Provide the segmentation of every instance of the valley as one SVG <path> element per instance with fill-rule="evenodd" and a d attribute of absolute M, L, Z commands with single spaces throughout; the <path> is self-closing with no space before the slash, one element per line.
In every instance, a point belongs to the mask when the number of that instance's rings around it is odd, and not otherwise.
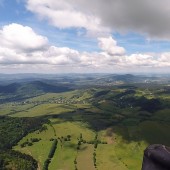
<path fill-rule="evenodd" d="M 169 77 L 153 77 L 125 75 L 98 75 L 85 76 L 79 75 L 71 77 L 53 77 L 49 80 L 43 78 L 40 80 L 25 80 L 21 79 L 14 83 L 20 84 L 11 91 L 7 87 L 14 85 L 8 84 L 9 80 L 4 81 L 0 96 L 1 101 L 0 108 L 0 131 L 3 137 L 0 140 L 0 148 L 3 152 L 0 155 L 0 162 L 2 167 L 8 169 L 18 169 L 17 167 L 21 166 L 26 169 L 51 170 L 88 170 L 110 170 L 114 169 L 119 170 L 141 170 L 144 149 L 149 145 L 155 143 L 159 143 L 170 146 L 170 136 L 169 132 L 170 124 L 170 95 Z M 22 156 L 16 158 L 11 152 L 15 152 L 28 155 L 30 162 Z M 11 136 L 15 136 L 15 139 L 11 143 Z M 31 163 L 35 164 L 34 169 Z"/>

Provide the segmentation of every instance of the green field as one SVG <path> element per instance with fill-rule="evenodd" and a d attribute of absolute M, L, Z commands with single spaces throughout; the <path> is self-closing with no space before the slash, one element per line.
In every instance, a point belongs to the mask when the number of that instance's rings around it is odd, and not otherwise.
<path fill-rule="evenodd" d="M 46 159 L 52 143 L 50 140 L 52 138 L 56 138 L 56 139 L 67 136 L 67 135 L 71 135 L 71 141 L 64 141 L 63 139 L 61 143 L 59 140 L 56 151 L 49 166 L 49 170 L 60 169 L 71 170 L 75 170 L 74 161 L 76 157 L 77 163 L 77 168 L 83 170 L 87 169 L 91 169 L 91 170 L 95 169 L 93 162 L 94 144 L 81 144 L 80 150 L 76 150 L 78 139 L 81 133 L 85 141 L 90 141 L 94 140 L 95 132 L 89 129 L 84 125 L 80 123 L 64 122 L 57 119 L 51 119 L 52 125 L 53 126 L 47 125 L 48 130 L 41 132 L 37 131 L 28 135 L 22 139 L 14 149 L 31 155 L 38 161 L 40 169 L 42 169 L 44 161 Z M 106 144 L 98 144 L 96 151 L 97 159 L 96 163 L 97 165 L 97 169 L 105 170 L 114 168 L 119 170 L 127 169 L 131 169 L 133 170 L 141 168 L 141 165 L 143 153 L 143 149 L 147 146 L 147 142 L 138 142 L 133 141 L 129 142 L 122 138 L 120 134 L 112 132 L 112 128 L 98 132 L 100 140 L 108 143 Z M 33 146 L 27 146 L 21 149 L 20 144 L 32 138 L 41 138 L 41 141 L 32 145 Z"/>
<path fill-rule="evenodd" d="M 167 94 L 158 96 L 159 91 L 151 88 L 146 90 L 140 87 L 132 89 L 125 87 L 115 87 L 106 89 L 98 88 L 75 90 L 67 92 L 57 93 L 46 93 L 26 100 L 21 102 L 9 102 L 2 104 L 0 114 L 3 115 L 7 115 L 13 118 L 21 119 L 22 117 L 46 119 L 49 122 L 43 125 L 44 129 L 37 130 L 26 135 L 19 141 L 17 145 L 13 146 L 13 150 L 20 151 L 21 153 L 25 153 L 33 157 L 38 163 L 38 170 L 43 170 L 44 164 L 48 158 L 55 139 L 58 141 L 54 154 L 50 160 L 48 167 L 49 170 L 114 170 L 140 170 L 142 165 L 143 155 L 144 149 L 149 145 L 155 143 L 170 145 L 170 135 L 168 131 L 170 127 L 170 116 L 169 97 Z M 38 141 L 32 142 L 33 139 L 38 139 Z"/>

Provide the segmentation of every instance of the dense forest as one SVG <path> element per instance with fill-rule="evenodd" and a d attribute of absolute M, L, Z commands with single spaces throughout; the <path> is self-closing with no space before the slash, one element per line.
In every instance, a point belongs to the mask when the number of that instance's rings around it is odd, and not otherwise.
<path fill-rule="evenodd" d="M 37 161 L 34 159 L 29 155 L 23 154 L 17 151 L 12 150 L 12 146 L 16 145 L 18 142 L 20 140 L 26 135 L 29 133 L 42 128 L 42 126 L 47 120 L 40 118 L 15 118 L 4 116 L 0 116 L 0 135 L 1 133 L 0 142 L 0 169 L 2 170 L 6 170 L 11 168 L 13 169 L 20 170 L 22 169 L 33 170 L 37 169 Z"/>

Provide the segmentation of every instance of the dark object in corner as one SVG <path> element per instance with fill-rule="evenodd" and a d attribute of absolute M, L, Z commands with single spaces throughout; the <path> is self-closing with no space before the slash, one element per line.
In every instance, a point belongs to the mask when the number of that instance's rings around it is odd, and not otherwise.
<path fill-rule="evenodd" d="M 145 149 L 144 154 L 142 169 L 143 170 L 170 170 L 170 147 L 167 147 L 163 145 L 159 144 L 153 144 L 155 145 L 150 145 L 149 147 Z"/>

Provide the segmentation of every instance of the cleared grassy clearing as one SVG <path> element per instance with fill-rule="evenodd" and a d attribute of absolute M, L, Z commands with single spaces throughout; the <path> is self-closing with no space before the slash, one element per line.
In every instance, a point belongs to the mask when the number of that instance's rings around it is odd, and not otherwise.
<path fill-rule="evenodd" d="M 129 170 L 127 169 L 134 170 L 140 170 L 141 168 L 141 164 L 143 157 L 143 150 L 149 145 L 145 142 L 138 142 L 125 140 L 125 139 L 121 137 L 124 135 L 128 136 L 131 135 L 133 128 L 127 129 L 126 130 L 125 134 L 119 132 L 121 131 L 125 132 L 125 129 L 119 129 L 119 127 L 113 127 L 99 132 L 98 137 L 101 141 L 107 141 L 107 145 L 98 145 L 97 152 L 96 150 L 97 158 L 97 165 L 98 169 L 109 170 L 115 169 L 118 170 Z"/>
<path fill-rule="evenodd" d="M 83 137 L 84 138 L 87 140 L 90 140 L 94 138 L 95 133 L 91 130 L 86 127 L 86 124 L 79 122 L 75 122 L 71 123 L 73 122 L 62 121 L 57 119 L 55 119 L 51 120 L 52 123 L 54 128 L 55 128 L 56 133 L 57 137 L 69 135 L 71 135 L 72 139 L 73 142 L 77 142 L 77 137 L 79 137 L 81 133 Z"/>
<path fill-rule="evenodd" d="M 33 107 L 33 105 L 31 104 L 23 105 L 19 105 L 12 103 L 8 103 L 6 104 L 1 104 L 0 107 L 0 115 L 11 115 L 16 113 L 19 112 L 23 113 L 25 110 L 29 110 L 28 109 Z"/>
<path fill-rule="evenodd" d="M 33 133 L 31 133 L 22 139 L 14 149 L 33 156 L 38 162 L 41 169 L 42 169 L 44 162 L 45 161 L 47 157 L 52 144 L 53 143 L 49 140 L 52 138 L 58 139 L 58 143 L 56 151 L 54 156 L 49 166 L 49 170 L 60 169 L 68 170 L 72 169 L 74 170 L 74 159 L 76 158 L 77 154 L 77 137 L 78 139 L 81 133 L 86 140 L 93 140 L 94 136 L 94 132 L 86 128 L 86 124 L 82 124 L 78 122 L 77 123 L 67 122 L 56 119 L 51 119 L 52 125 L 46 125 L 48 130 L 40 132 L 37 131 Z M 28 140 L 30 141 L 31 138 L 40 138 L 42 139 L 38 142 L 33 144 L 32 146 L 28 146 L 21 148 L 21 144 Z M 64 141 L 64 139 L 67 135 L 71 135 L 71 141 Z M 61 139 L 63 136 L 62 142 L 57 138 Z"/>
<path fill-rule="evenodd" d="M 0 105 L 0 115 L 8 115 L 16 117 L 33 117 L 47 115 L 59 114 L 74 111 L 77 109 L 86 109 L 91 107 L 91 104 L 88 104 L 85 100 L 91 97 L 90 93 L 82 91 L 76 90 L 74 91 L 59 93 L 49 93 L 39 96 L 28 99 L 22 102 L 12 102 Z"/>
<path fill-rule="evenodd" d="M 69 99 L 70 98 L 74 95 L 77 94 L 78 91 L 76 90 L 74 91 L 67 92 L 57 93 L 49 93 L 45 94 L 35 97 L 32 98 L 30 99 L 25 100 L 28 102 L 40 102 L 47 101 L 53 99 L 57 99 L 61 97 Z"/>
<path fill-rule="evenodd" d="M 73 111 L 73 107 L 71 106 L 67 106 L 60 104 L 43 104 L 36 106 L 33 108 L 27 110 L 23 112 L 19 112 L 15 114 L 14 114 L 11 116 L 18 117 L 33 117 L 46 115 L 59 114 L 66 112 L 68 112 Z"/>
<path fill-rule="evenodd" d="M 96 152 L 97 164 L 98 169 L 101 170 L 113 170 L 111 169 L 120 170 L 127 170 L 126 166 L 119 160 L 115 152 L 114 147 L 113 145 L 99 145 Z"/>
<path fill-rule="evenodd" d="M 48 125 L 46 125 L 48 129 L 45 131 L 40 132 L 38 131 L 29 134 L 20 141 L 16 147 L 13 148 L 16 150 L 18 150 L 22 152 L 30 155 L 34 157 L 38 162 L 41 169 L 42 169 L 44 162 L 47 158 L 49 151 L 51 147 L 52 143 L 49 139 L 53 137 L 54 135 L 54 133 L 52 127 Z M 33 145 L 31 146 L 27 146 L 22 148 L 20 145 L 28 140 L 29 142 L 31 138 L 40 138 L 42 139 L 38 142 L 33 143 Z"/>
<path fill-rule="evenodd" d="M 75 144 L 72 142 L 65 142 L 64 144 L 60 142 L 59 142 L 54 156 L 49 166 L 49 170 L 61 170 L 59 169 L 66 170 L 74 170 L 74 160 L 77 154 L 76 147 L 75 149 Z"/>
<path fill-rule="evenodd" d="M 78 150 L 77 161 L 77 166 L 78 170 L 95 170 L 95 168 L 93 162 L 93 156 L 94 146 L 92 145 L 83 144 L 80 148 L 79 152 Z"/>

